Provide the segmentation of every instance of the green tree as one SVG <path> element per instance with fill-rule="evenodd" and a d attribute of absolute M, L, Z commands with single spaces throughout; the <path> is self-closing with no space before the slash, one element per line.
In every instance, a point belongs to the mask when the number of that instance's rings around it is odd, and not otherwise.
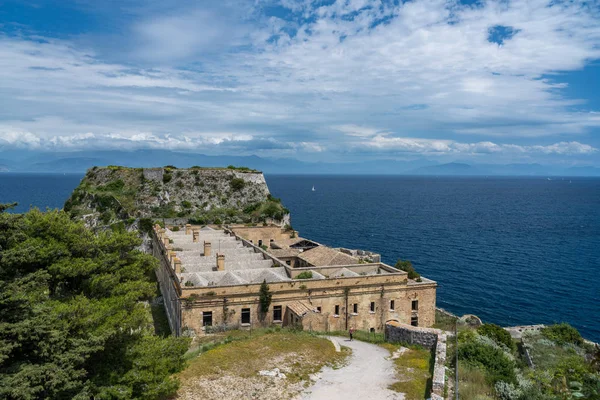
<path fill-rule="evenodd" d="M 260 312 L 264 315 L 268 312 L 272 299 L 272 293 L 271 293 L 268 285 L 264 279 L 260 286 L 259 295 Z"/>
<path fill-rule="evenodd" d="M 25 214 L 0 213 L 0 399 L 158 399 L 173 394 L 177 387 L 177 381 L 170 377 L 184 367 L 183 355 L 187 348 L 187 340 L 173 337 L 161 338 L 154 334 L 149 309 L 140 301 L 149 299 L 155 294 L 155 284 L 149 279 L 157 263 L 153 258 L 136 250 L 141 241 L 135 234 L 122 231 L 108 231 L 95 235 L 81 223 L 72 221 L 67 213 L 60 211 L 41 212 L 35 209 Z"/>

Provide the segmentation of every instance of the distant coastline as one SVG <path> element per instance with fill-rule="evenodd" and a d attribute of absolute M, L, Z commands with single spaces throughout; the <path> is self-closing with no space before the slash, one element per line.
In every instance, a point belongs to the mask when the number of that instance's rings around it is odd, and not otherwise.
<path fill-rule="evenodd" d="M 210 155 L 162 150 L 139 150 L 130 152 L 122 151 L 84 151 L 57 153 L 39 153 L 34 156 L 18 157 L 0 152 L 0 172 L 63 173 L 84 173 L 89 168 L 95 165 L 104 166 L 122 164 L 125 159 L 128 167 L 147 167 L 159 165 L 173 165 L 183 168 L 199 165 L 210 167 L 221 167 L 229 165 L 243 165 L 262 171 L 267 174 L 332 175 L 367 175 L 440 176 L 496 176 L 589 177 L 600 176 L 600 166 L 588 165 L 573 165 L 569 166 L 543 165 L 535 163 L 491 164 L 479 163 L 467 163 L 459 161 L 449 162 L 440 162 L 424 159 L 416 159 L 403 161 L 388 159 L 339 163 L 315 162 L 306 162 L 290 158 L 266 158 L 255 156 L 238 156 Z"/>

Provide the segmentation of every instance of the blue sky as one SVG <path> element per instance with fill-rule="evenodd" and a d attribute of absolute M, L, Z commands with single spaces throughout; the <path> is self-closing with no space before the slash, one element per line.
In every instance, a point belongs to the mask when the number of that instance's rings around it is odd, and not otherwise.
<path fill-rule="evenodd" d="M 600 166 L 600 6 L 599 2 L 521 1 L 458 2 L 433 0 L 395 1 L 355 0 L 333 1 L 275 1 L 71 0 L 4 0 L 0 8 L 0 151 L 52 151 L 157 148 L 215 154 L 239 154 L 338 162 L 381 159 L 484 162 L 489 163 L 537 162 L 544 164 Z"/>

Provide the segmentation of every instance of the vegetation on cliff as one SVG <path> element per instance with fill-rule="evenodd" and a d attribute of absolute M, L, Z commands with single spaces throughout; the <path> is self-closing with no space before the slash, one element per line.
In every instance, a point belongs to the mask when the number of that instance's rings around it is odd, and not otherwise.
<path fill-rule="evenodd" d="M 472 400 L 500 399 L 505 400 L 531 400 L 600 399 L 600 348 L 584 342 L 576 329 L 566 324 L 553 325 L 545 328 L 540 332 L 532 331 L 524 334 L 522 341 L 515 342 L 505 330 L 493 324 L 485 324 L 476 329 L 462 327 L 458 337 L 458 355 L 459 392 L 461 399 Z M 534 368 L 529 367 L 525 354 L 525 350 L 530 355 Z M 450 354 L 447 360 L 454 361 L 454 355 Z"/>
<path fill-rule="evenodd" d="M 154 258 L 135 250 L 141 240 L 133 234 L 111 230 L 95 235 L 80 222 L 73 222 L 67 213 L 60 211 L 41 212 L 35 209 L 25 214 L 0 213 L 0 399 L 159 399 L 174 394 L 179 384 L 171 375 L 184 367 L 183 356 L 188 347 L 187 339 L 156 336 L 152 323 L 150 308 L 145 301 L 155 295 L 156 287 L 151 278 L 156 262 Z"/>
<path fill-rule="evenodd" d="M 193 167 L 189 169 L 178 169 L 172 166 L 147 169 L 110 166 L 105 168 L 95 167 L 89 170 L 79 185 L 65 204 L 65 210 L 75 218 L 87 220 L 88 225 L 111 225 L 120 221 L 131 222 L 140 219 L 185 218 L 199 224 L 252 223 L 264 222 L 268 218 L 280 220 L 290 212 L 282 206 L 280 200 L 272 197 L 261 173 L 244 167 L 210 168 Z"/>

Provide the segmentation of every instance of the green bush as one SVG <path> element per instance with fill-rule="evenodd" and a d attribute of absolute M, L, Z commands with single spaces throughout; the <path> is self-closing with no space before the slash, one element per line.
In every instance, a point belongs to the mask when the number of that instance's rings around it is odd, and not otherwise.
<path fill-rule="evenodd" d="M 313 276 L 312 271 L 305 271 L 303 272 L 302 272 L 296 276 L 296 279 L 311 279 Z"/>
<path fill-rule="evenodd" d="M 180 227 L 178 226 L 173 226 L 171 229 L 171 231 L 176 232 L 180 231 Z"/>
<path fill-rule="evenodd" d="M 241 190 L 245 187 L 246 183 L 244 179 L 235 177 L 230 180 L 230 185 L 232 189 L 232 190 L 237 191 Z"/>
<path fill-rule="evenodd" d="M 420 278 L 420 274 L 416 272 L 412 264 L 409 260 L 398 260 L 395 265 L 395 267 L 408 273 L 408 278 L 411 279 L 416 279 Z"/>
<path fill-rule="evenodd" d="M 165 172 L 163 175 L 163 183 L 169 183 L 172 179 L 172 174 Z"/>
<path fill-rule="evenodd" d="M 187 209 L 191 208 L 192 206 L 191 202 L 190 202 L 186 200 L 185 200 L 181 202 L 182 207 L 183 207 Z"/>
<path fill-rule="evenodd" d="M 553 341 L 560 345 L 569 343 L 577 345 L 581 345 L 585 342 L 577 329 L 566 323 L 562 323 L 545 327 L 541 329 L 541 334 L 548 339 Z"/>
<path fill-rule="evenodd" d="M 123 180 L 119 179 L 118 180 L 114 180 L 104 185 L 98 187 L 98 191 L 102 191 L 118 192 L 120 191 L 124 188 L 125 184 Z"/>
<path fill-rule="evenodd" d="M 141 232 L 148 233 L 152 230 L 153 226 L 153 223 L 151 219 L 149 218 L 141 218 L 138 225 Z"/>
<path fill-rule="evenodd" d="M 515 349 L 515 345 L 510 334 L 506 330 L 499 326 L 494 324 L 487 324 L 487 323 L 480 326 L 477 330 L 480 335 L 486 336 L 493 340 L 498 344 L 505 345 L 508 349 L 513 350 Z"/>
<path fill-rule="evenodd" d="M 469 364 L 476 367 L 481 366 L 485 371 L 489 383 L 493 385 L 497 382 L 502 381 L 513 384 L 517 383 L 514 369 L 516 366 L 514 362 L 506 357 L 503 351 L 497 348 L 474 341 L 469 341 L 459 345 L 458 352 L 459 359 L 465 361 Z"/>

